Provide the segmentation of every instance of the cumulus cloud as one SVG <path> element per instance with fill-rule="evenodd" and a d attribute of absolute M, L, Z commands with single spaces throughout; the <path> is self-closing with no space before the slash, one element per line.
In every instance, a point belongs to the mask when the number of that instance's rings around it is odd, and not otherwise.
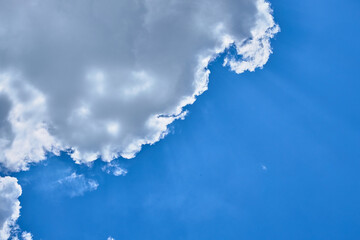
<path fill-rule="evenodd" d="M 264 0 L 170 0 L 122 0 L 89 1 L 85 0 L 66 1 L 48 0 L 0 0 L 0 163 L 6 168 L 12 171 L 26 170 L 30 164 L 46 159 L 46 152 L 58 153 L 66 150 L 77 163 L 88 163 L 100 157 L 108 162 L 118 157 L 133 158 L 143 144 L 154 144 L 167 134 L 169 124 L 186 115 L 185 106 L 194 102 L 197 96 L 207 90 L 209 75 L 208 64 L 217 56 L 232 46 L 236 48 L 237 56 L 227 57 L 224 63 L 237 73 L 252 71 L 266 63 L 271 53 L 270 40 L 279 29 L 274 22 L 269 4 Z"/>
<path fill-rule="evenodd" d="M 78 174 L 74 172 L 70 175 L 57 181 L 57 186 L 58 190 L 62 190 L 63 191 L 71 197 L 82 196 L 85 192 L 92 191 L 96 190 L 99 186 L 98 182 L 92 179 L 87 178 L 82 174 Z"/>
<path fill-rule="evenodd" d="M 21 235 L 23 240 L 32 240 L 33 238 L 32 234 L 28 232 L 25 231 L 21 233 L 23 234 Z"/>
<path fill-rule="evenodd" d="M 13 177 L 0 177 L 0 239 L 5 240 L 9 238 L 12 230 L 12 228 L 16 226 L 16 222 L 19 217 L 20 213 L 20 207 L 21 209 L 20 203 L 18 199 L 22 192 L 21 186 L 17 183 L 17 179 Z"/>

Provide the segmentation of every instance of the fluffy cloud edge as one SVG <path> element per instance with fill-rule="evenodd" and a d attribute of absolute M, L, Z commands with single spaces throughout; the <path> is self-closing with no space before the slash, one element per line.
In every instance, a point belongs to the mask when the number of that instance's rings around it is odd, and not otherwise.
<path fill-rule="evenodd" d="M 0 210 L 0 238 L 5 240 L 9 238 L 11 234 L 12 229 L 16 226 L 16 222 L 20 215 L 20 208 L 21 210 L 20 202 L 18 199 L 22 193 L 22 189 L 18 182 L 17 178 L 6 176 L 4 177 L 0 177 L 0 203 L 1 201 Z"/>

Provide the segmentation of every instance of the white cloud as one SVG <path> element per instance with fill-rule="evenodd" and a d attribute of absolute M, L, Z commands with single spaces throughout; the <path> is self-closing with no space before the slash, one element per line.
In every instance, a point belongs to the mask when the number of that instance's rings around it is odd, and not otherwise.
<path fill-rule="evenodd" d="M 23 240 L 32 240 L 33 238 L 32 234 L 28 232 L 25 231 L 21 233 L 23 234 L 21 235 Z"/>
<path fill-rule="evenodd" d="M 57 181 L 57 184 L 58 190 L 62 190 L 71 197 L 82 196 L 85 192 L 92 191 L 96 190 L 99 186 L 98 182 L 92 179 L 87 178 L 82 174 L 78 174 L 74 172 L 70 175 Z"/>
<path fill-rule="evenodd" d="M 21 209 L 20 203 L 18 199 L 22 192 L 21 186 L 17 183 L 17 179 L 13 177 L 0 177 L 0 235 L 0 239 L 5 240 L 9 238 L 13 227 L 16 227 L 16 222 L 20 215 L 20 207 Z"/>
<path fill-rule="evenodd" d="M 13 227 L 11 235 L 11 240 L 20 240 L 19 235 L 21 231 L 19 227 L 17 226 L 19 225 L 17 225 Z M 29 232 L 23 231 L 21 234 L 21 240 L 31 240 L 33 239 L 33 235 Z"/>
<path fill-rule="evenodd" d="M 57 153 L 71 149 L 71 157 L 78 163 L 91 162 L 99 157 L 108 162 L 119 156 L 133 158 L 143 144 L 152 144 L 163 138 L 168 132 L 168 125 L 175 120 L 185 116 L 184 106 L 194 103 L 196 97 L 206 91 L 210 72 L 206 66 L 219 54 L 234 44 L 240 57 L 227 57 L 225 62 L 234 72 L 252 71 L 266 63 L 271 53 L 270 40 L 279 29 L 274 22 L 269 4 L 263 0 L 171 0 L 119 1 L 115 0 L 95 1 L 78 0 L 73 2 L 50 0 L 20 0 L 16 1 L 0 1 L 0 164 L 12 171 L 26 170 L 30 164 L 46 159 L 46 152 Z"/>
<path fill-rule="evenodd" d="M 112 162 L 111 162 L 106 165 L 102 167 L 102 171 L 106 172 L 108 174 L 113 174 L 115 176 L 124 176 L 126 175 L 128 171 L 124 168 L 120 167 L 118 163 Z"/>
<path fill-rule="evenodd" d="M 112 237 L 110 236 L 106 239 L 109 240 L 116 240 Z"/>

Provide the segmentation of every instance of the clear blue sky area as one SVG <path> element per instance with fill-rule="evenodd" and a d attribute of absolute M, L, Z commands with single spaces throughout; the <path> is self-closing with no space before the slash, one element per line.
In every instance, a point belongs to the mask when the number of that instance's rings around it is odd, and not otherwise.
<path fill-rule="evenodd" d="M 360 80 L 359 76 L 360 0 L 320 1 L 307 0 L 297 1 L 271 0 L 275 17 L 282 30 L 272 42 L 274 52 L 265 68 L 256 72 L 237 75 L 221 65 L 221 57 L 212 63 L 209 89 L 190 108 L 188 117 L 171 125 L 171 133 L 163 140 L 152 146 L 147 146 L 132 160 L 120 159 L 116 161 L 128 170 L 128 175 L 116 177 L 100 171 L 104 163 L 98 161 L 91 167 L 75 165 L 68 156 L 52 157 L 46 162 L 33 167 L 31 171 L 15 174 L 23 188 L 21 216 L 18 222 L 22 229 L 32 232 L 34 239 L 52 240 L 56 239 L 69 240 L 73 239 L 100 240 L 112 235 L 116 240 L 145 239 L 167 240 L 188 239 L 260 240 L 351 239 L 360 239 Z M 69 189 L 61 189 L 51 186 L 54 181 L 75 172 L 100 183 L 98 189 L 72 198 L 68 193 Z"/>

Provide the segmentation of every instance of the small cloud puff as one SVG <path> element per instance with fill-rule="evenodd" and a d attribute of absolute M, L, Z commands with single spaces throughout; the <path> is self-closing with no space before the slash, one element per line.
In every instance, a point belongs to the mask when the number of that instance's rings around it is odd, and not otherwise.
<path fill-rule="evenodd" d="M 23 231 L 21 235 L 21 240 L 33 240 L 33 237 L 31 233 L 29 232 Z M 20 240 L 17 233 L 16 232 L 15 236 L 12 237 L 11 240 Z"/>
<path fill-rule="evenodd" d="M 114 162 L 111 162 L 102 167 L 102 171 L 106 172 L 108 174 L 113 174 L 115 176 L 125 176 L 128 172 L 127 170 L 119 166 L 119 164 Z"/>
<path fill-rule="evenodd" d="M 33 238 L 32 239 L 32 234 L 28 232 L 24 231 L 22 234 L 22 239 L 25 240 L 32 240 Z"/>
<path fill-rule="evenodd" d="M 97 189 L 99 185 L 97 181 L 90 179 L 86 178 L 83 174 L 78 174 L 74 172 L 72 174 L 61 179 L 57 181 L 57 185 L 58 189 L 63 191 L 71 197 L 81 196 L 85 194 L 84 193 L 89 191 L 93 191 Z"/>

